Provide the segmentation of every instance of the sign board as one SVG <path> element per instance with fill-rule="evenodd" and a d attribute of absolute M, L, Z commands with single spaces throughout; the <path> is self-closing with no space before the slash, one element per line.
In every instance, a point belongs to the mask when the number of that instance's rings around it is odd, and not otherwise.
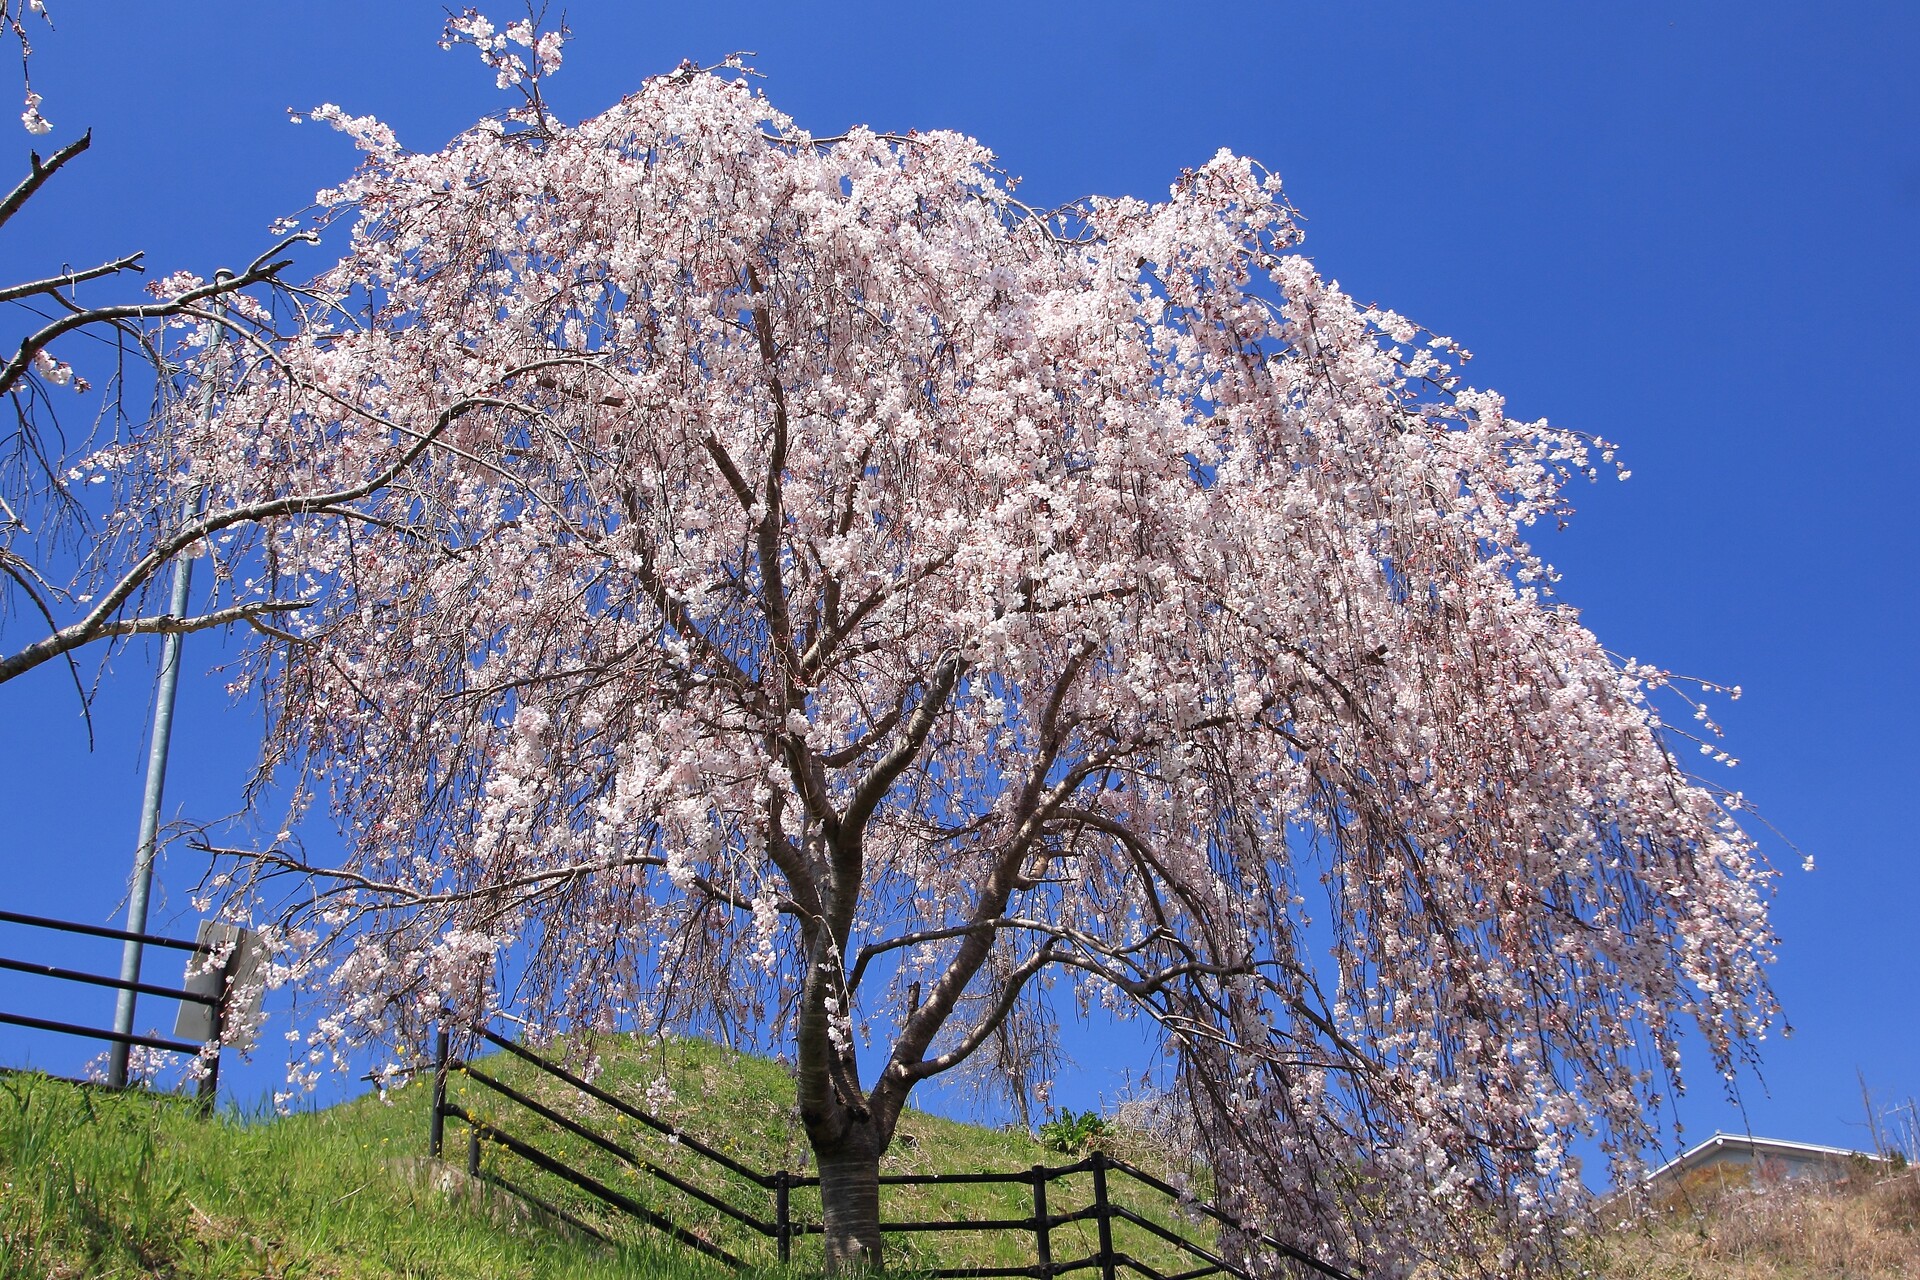
<path fill-rule="evenodd" d="M 230 990 L 241 999 L 240 1005 L 227 1010 L 226 1026 L 250 1024 L 260 1009 L 264 986 L 260 972 L 266 959 L 265 950 L 255 933 L 236 925 L 203 919 L 196 933 L 197 948 L 188 961 L 183 990 L 214 997 Z M 198 1001 L 180 1001 L 174 1029 L 174 1038 L 201 1044 L 215 1037 L 214 1007 Z M 212 965 L 213 956 L 224 953 L 224 965 Z M 229 1047 L 245 1049 L 246 1044 L 232 1043 Z"/>

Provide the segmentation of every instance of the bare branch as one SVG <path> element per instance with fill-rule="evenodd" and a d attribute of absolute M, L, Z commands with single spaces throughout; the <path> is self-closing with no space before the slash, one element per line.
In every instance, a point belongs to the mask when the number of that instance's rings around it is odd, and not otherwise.
<path fill-rule="evenodd" d="M 0 226 L 4 225 L 45 183 L 67 163 L 91 146 L 91 130 L 78 139 L 61 148 L 43 162 L 37 152 L 30 153 L 30 173 L 0 203 Z"/>
<path fill-rule="evenodd" d="M 310 607 L 313 600 L 269 600 L 236 605 L 199 615 L 182 618 L 162 616 L 115 620 L 90 628 L 75 624 L 27 647 L 0 665 L 0 679 L 8 678 L 14 673 L 6 664 L 19 661 L 23 670 L 94 641 L 152 634 L 185 634 L 241 622 L 253 622 L 265 616 L 292 612 Z"/>
<path fill-rule="evenodd" d="M 942 1073 L 962 1063 L 976 1051 L 1007 1017 L 1028 981 L 1051 963 L 1062 958 L 1050 947 L 1043 948 L 1014 968 L 995 997 L 992 1007 L 953 1048 L 932 1058 L 909 1063 L 899 1063 L 891 1069 L 901 1078 L 913 1083 Z"/>
<path fill-rule="evenodd" d="M 0 661 L 0 684 L 56 656 L 107 634 L 114 614 L 136 590 L 173 559 L 210 535 L 230 527 L 289 516 L 322 513 L 382 489 L 411 465 L 450 424 L 465 414 L 484 407 L 515 408 L 514 404 L 496 397 L 478 396 L 463 399 L 441 411 L 430 429 L 412 434 L 415 440 L 397 458 L 365 481 L 325 493 L 270 499 L 195 518 L 177 532 L 160 540 L 151 550 L 125 572 L 81 621 Z"/>
<path fill-rule="evenodd" d="M 61 275 L 22 284 L 0 288 L 0 304 L 36 294 L 53 293 L 80 283 L 130 270 L 144 270 L 139 264 L 145 254 L 138 252 L 85 270 L 68 272 Z"/>

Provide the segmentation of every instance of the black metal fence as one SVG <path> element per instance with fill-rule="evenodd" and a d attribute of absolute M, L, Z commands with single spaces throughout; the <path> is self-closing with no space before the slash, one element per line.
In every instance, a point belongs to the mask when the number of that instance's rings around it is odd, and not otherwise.
<path fill-rule="evenodd" d="M 204 1044 L 0 1011 L 0 1023 L 113 1043 L 205 1057 L 207 1066 L 197 1085 L 197 1098 L 204 1113 L 211 1110 L 217 1093 L 219 1062 L 218 1046 L 231 984 L 222 982 L 220 992 L 212 994 L 137 981 L 30 960 L 0 955 L 0 969 L 65 982 L 124 990 L 155 997 L 204 1005 L 211 1010 L 211 1034 Z M 199 942 L 0 910 L 0 923 L 47 931 L 144 944 L 205 956 L 206 946 Z"/>
<path fill-rule="evenodd" d="M 1009 1265 L 913 1266 L 918 1274 L 945 1277 L 1033 1277 L 1037 1280 L 1097 1270 L 1102 1280 L 1114 1280 L 1123 1269 L 1152 1280 L 1197 1280 L 1214 1274 L 1254 1280 L 1255 1269 L 1354 1280 L 1349 1274 L 1241 1221 L 1128 1162 L 1098 1151 L 1075 1163 L 1003 1172 L 881 1174 L 881 1187 L 1004 1184 L 1028 1186 L 1032 1213 L 1014 1217 L 881 1222 L 881 1233 L 1014 1233 L 1031 1240 L 1031 1262 Z M 773 1240 L 777 1261 L 790 1264 L 797 1239 L 824 1232 L 823 1224 L 796 1208 L 793 1192 L 820 1187 L 820 1178 L 781 1170 L 764 1174 L 483 1026 L 471 1034 L 639 1126 L 642 1141 L 648 1132 L 729 1176 L 724 1180 L 757 1189 L 758 1213 L 691 1181 L 625 1141 L 610 1137 L 471 1062 L 451 1061 L 447 1031 L 439 1033 L 430 1116 L 430 1152 L 442 1158 L 448 1118 L 467 1126 L 466 1163 L 469 1174 L 503 1189 L 590 1236 L 605 1238 L 602 1231 L 503 1173 L 504 1159 L 482 1162 L 483 1145 L 572 1185 L 600 1204 L 632 1217 L 685 1246 L 737 1269 L 750 1265 L 737 1254 L 537 1145 L 528 1128 L 510 1132 L 500 1114 L 483 1114 L 448 1098 L 448 1076 L 458 1073 L 504 1103 L 503 1111 L 534 1116 L 762 1237 Z M 1124 1222 L 1167 1246 L 1162 1256 L 1185 1258 L 1185 1269 L 1166 1270 L 1115 1245 L 1115 1225 Z M 1049 1187 L 1064 1180 L 1091 1175 L 1091 1203 L 1066 1212 L 1049 1211 Z M 1212 1223 L 1214 1239 L 1203 1239 L 1142 1211 L 1117 1192 L 1123 1183 L 1148 1194 L 1171 1222 Z M 1062 1227 L 1091 1222 L 1098 1246 L 1084 1256 L 1056 1258 Z M 1234 1235 L 1234 1249 L 1220 1247 L 1220 1228 Z"/>

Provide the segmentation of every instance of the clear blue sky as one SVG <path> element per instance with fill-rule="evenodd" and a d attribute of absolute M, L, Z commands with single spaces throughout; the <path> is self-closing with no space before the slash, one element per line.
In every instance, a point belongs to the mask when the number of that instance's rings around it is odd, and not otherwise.
<path fill-rule="evenodd" d="M 990 144 L 1036 204 L 1092 192 L 1151 196 L 1225 144 L 1280 171 L 1307 220 L 1307 251 L 1349 290 L 1467 343 L 1475 382 L 1504 390 L 1515 410 L 1619 440 L 1633 479 L 1582 490 L 1573 527 L 1538 538 L 1588 622 L 1615 651 L 1747 689 L 1724 713 L 1740 786 L 1799 852 L 1774 838 L 1782 958 L 1774 975 L 1796 1035 L 1764 1044 L 1763 1078 L 1742 1078 L 1745 1121 L 1698 1061 L 1680 1113 L 1696 1138 L 1718 1127 L 1847 1146 L 1866 1142 L 1856 1068 L 1887 1102 L 1920 1092 L 1920 865 L 1910 812 L 1920 758 L 1914 634 L 1916 555 L 1912 313 L 1920 299 L 1920 7 L 1907 3 L 1410 3 L 670 4 L 577 0 L 567 10 L 576 38 L 549 96 L 563 117 L 587 116 L 676 62 L 751 50 L 773 102 L 821 135 L 849 125 L 963 129 Z M 343 175 L 355 158 L 341 136 L 285 117 L 327 100 L 387 120 L 411 148 L 432 148 L 502 102 L 470 51 L 438 51 L 439 6 L 407 0 L 282 4 L 53 0 L 58 30 L 39 39 L 33 74 L 55 128 L 42 149 L 93 127 L 95 149 L 0 239 L 0 279 L 141 248 L 160 272 L 242 264 L 268 243 L 267 225 Z M 103 922 L 116 918 L 135 830 L 154 652 L 130 649 L 107 671 L 90 755 L 71 695 L 51 668 L 0 689 L 0 905 Z M 203 821 L 230 811 L 255 744 L 254 716 L 227 706 L 217 678 L 197 678 L 183 699 L 168 814 Z M 190 932 L 191 854 L 165 861 L 155 923 Z M 88 1050 L 0 1030 L 0 1055 L 70 1070 Z M 1119 1087 L 1107 1051 L 1096 1045 L 1060 1096 L 1085 1105 Z M 187 670 L 198 677 L 221 659 L 220 640 L 194 638 Z M 0 161 L 21 171 L 30 139 L 8 123 Z M 239 1080 L 257 1097 L 277 1075 L 271 1051 Z"/>

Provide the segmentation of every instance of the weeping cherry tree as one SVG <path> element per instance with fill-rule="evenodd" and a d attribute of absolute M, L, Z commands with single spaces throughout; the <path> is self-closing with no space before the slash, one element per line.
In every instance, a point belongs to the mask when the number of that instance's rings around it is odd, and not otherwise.
<path fill-rule="evenodd" d="M 1499 396 L 1464 383 L 1453 345 L 1344 294 L 1309 262 L 1276 177 L 1227 152 L 1178 176 L 1165 200 L 1091 199 L 1044 212 L 1023 206 L 980 143 L 952 133 L 808 135 L 732 68 L 680 68 L 577 127 L 555 121 L 538 91 L 561 57 L 558 35 L 463 14 L 451 24 L 525 100 L 429 154 L 404 152 L 381 123 L 321 108 L 367 155 L 321 208 L 352 240 L 286 334 L 228 346 L 215 410 L 176 418 L 141 445 L 204 495 L 203 542 L 228 609 L 281 601 L 238 676 L 270 709 L 267 766 L 344 830 L 345 862 L 318 867 L 283 840 L 220 877 L 237 913 L 302 886 L 282 935 L 290 968 L 333 1000 L 313 1051 L 418 1046 L 434 1022 L 514 1012 L 539 1035 L 653 1025 L 728 1029 L 784 1046 L 823 1190 L 829 1268 L 879 1262 L 877 1167 L 916 1084 L 984 1064 L 1019 1094 L 1046 1080 L 1063 996 L 1149 1020 L 1188 1094 L 1221 1197 L 1247 1221 L 1386 1276 L 1436 1252 L 1508 1271 L 1551 1259 L 1556 1219 L 1580 1194 L 1571 1141 L 1593 1135 L 1622 1171 L 1646 1148 L 1685 1033 L 1729 1071 L 1769 1022 L 1769 871 L 1723 795 L 1684 772 L 1662 712 L 1669 675 L 1612 657 L 1560 599 L 1525 530 L 1566 516 L 1566 486 L 1612 460 L 1586 436 L 1509 417 Z"/>

